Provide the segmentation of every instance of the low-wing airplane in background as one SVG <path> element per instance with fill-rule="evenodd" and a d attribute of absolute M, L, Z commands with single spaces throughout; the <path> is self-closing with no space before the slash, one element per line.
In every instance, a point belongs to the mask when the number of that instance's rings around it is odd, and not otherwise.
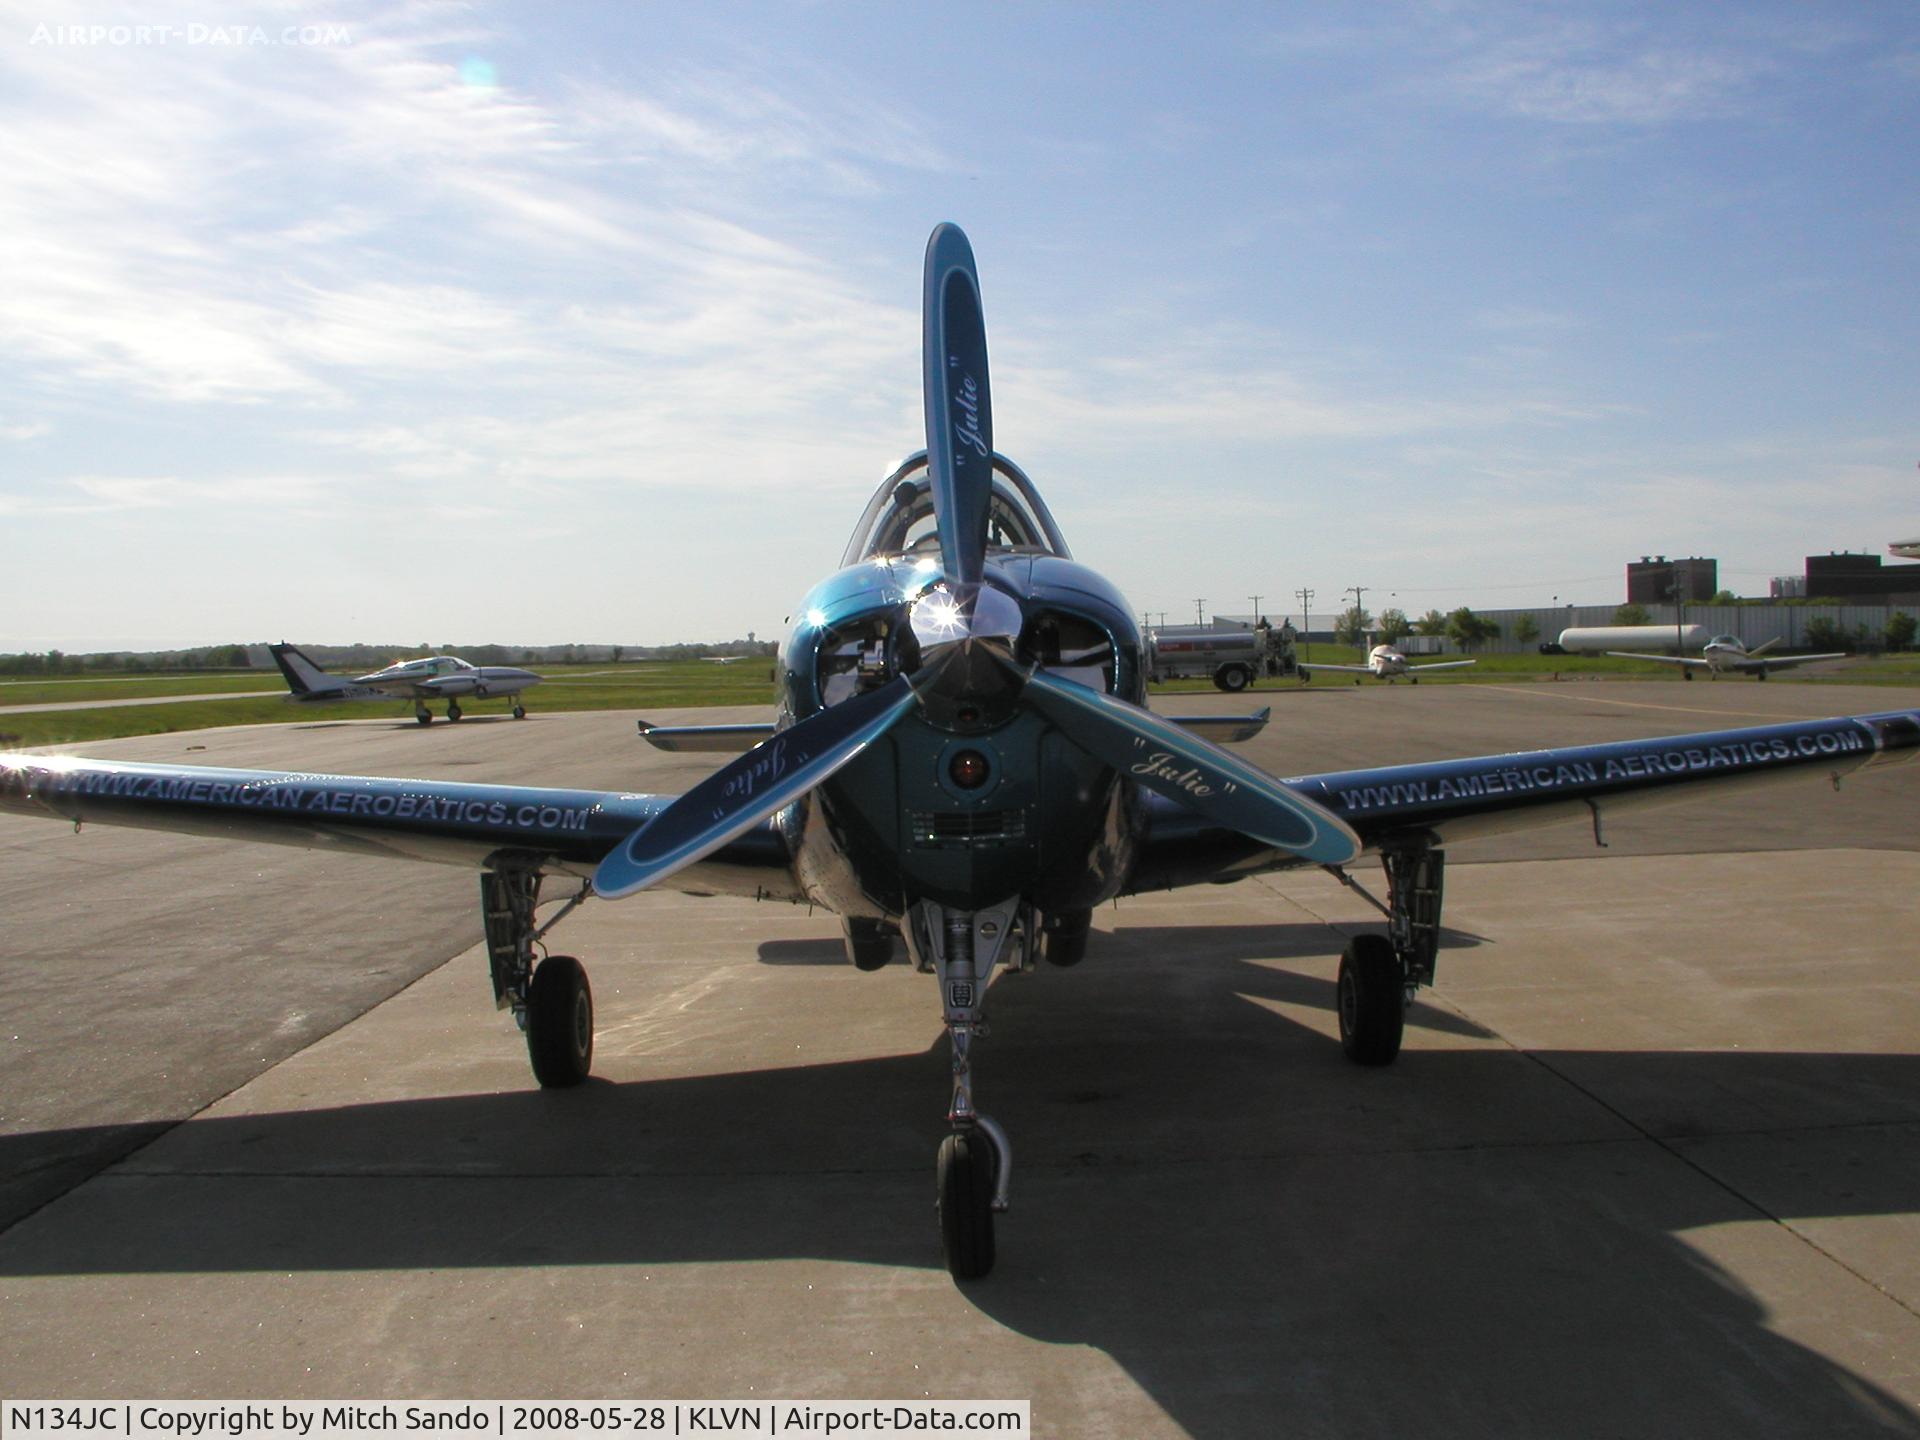
<path fill-rule="evenodd" d="M 1652 661 L 1683 666 L 1685 678 L 1691 680 L 1698 669 L 1706 669 L 1712 679 L 1724 672 L 1755 673 L 1759 680 L 1767 680 L 1769 670 L 1817 661 L 1846 658 L 1844 652 L 1786 655 L 1771 655 L 1767 653 L 1780 642 L 1778 637 L 1750 651 L 1736 636 L 1726 634 L 1712 637 L 1704 646 L 1701 658 L 1659 653 L 1605 651 L 1608 656 Z"/>
<path fill-rule="evenodd" d="M 397 662 L 379 671 L 350 680 L 328 674 L 296 647 L 283 643 L 268 648 L 290 686 L 290 700 L 305 703 L 374 700 L 414 700 L 416 722 L 425 726 L 433 719 L 426 702 L 445 699 L 449 721 L 458 721 L 464 713 L 459 699 L 514 698 L 527 687 L 541 683 L 543 677 L 528 670 L 499 666 L 476 666 L 456 657 L 440 656 Z M 516 697 L 510 711 L 515 719 L 525 718 L 525 707 Z"/>
<path fill-rule="evenodd" d="M 1311 670 L 1340 672 L 1373 677 L 1391 682 L 1404 674 L 1416 685 L 1421 672 L 1464 668 L 1476 664 L 1474 659 L 1428 662 L 1413 665 L 1398 648 L 1388 644 L 1372 646 L 1366 663 L 1359 666 L 1323 663 L 1311 666 Z M 1303 668 L 1303 675 L 1310 673 Z"/>
<path fill-rule="evenodd" d="M 994 448 L 984 330 L 972 251 L 959 229 L 943 224 L 929 240 L 924 277 L 923 384 L 927 447 L 881 482 L 835 571 L 800 603 L 780 657 L 778 720 L 752 745 L 682 796 L 112 762 L 65 755 L 0 754 L 0 810 L 80 822 L 117 823 L 466 865 L 477 869 L 495 999 L 521 1022 L 538 1082 L 563 1087 L 586 1079 L 593 1054 L 593 999 L 578 960 L 544 953 L 544 939 L 576 904 L 674 882 L 692 891 L 806 902 L 840 915 L 849 959 L 863 970 L 887 964 L 897 936 L 936 986 L 952 1053 L 952 1089 L 937 1160 L 938 1215 L 947 1265 L 957 1278 L 984 1276 L 994 1262 L 994 1215 L 1007 1207 L 1014 1158 L 1005 1131 L 977 1108 L 972 1062 L 995 969 L 1074 964 L 1086 953 L 1092 907 L 1131 893 L 1226 881 L 1289 866 L 1343 867 L 1371 852 L 1386 872 L 1385 931 L 1354 936 L 1341 957 L 1335 995 L 1342 1048 L 1359 1065 L 1386 1065 L 1399 1053 L 1407 1004 L 1435 976 L 1446 843 L 1465 836 L 1580 817 L 1596 827 L 1617 809 L 1724 786 L 1843 774 L 1920 754 L 1920 710 L 1276 779 L 1145 706 L 1147 676 L 1137 612 L 1101 575 L 1075 560 L 1032 481 Z M 567 880 L 573 892 L 544 922 L 535 914 L 545 880 Z"/>

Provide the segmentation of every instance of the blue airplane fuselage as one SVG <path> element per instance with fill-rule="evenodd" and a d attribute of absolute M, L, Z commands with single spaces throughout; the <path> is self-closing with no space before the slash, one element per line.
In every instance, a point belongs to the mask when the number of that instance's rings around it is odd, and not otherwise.
<path fill-rule="evenodd" d="M 1008 676 L 1006 705 L 995 704 L 991 665 L 983 663 L 964 704 L 947 704 L 933 694 L 813 794 L 779 817 L 804 892 L 842 915 L 892 920 L 919 899 L 976 907 L 983 895 L 1026 899 L 1044 913 L 1087 910 L 1118 893 L 1131 867 L 1144 816 L 1138 789 L 1030 708 L 1010 703 L 1015 688 Z M 808 593 L 780 656 L 780 725 L 785 728 L 851 696 L 917 670 L 919 659 L 910 618 L 915 603 L 947 581 L 938 560 L 910 556 L 879 557 L 837 572 Z M 1145 703 L 1142 632 L 1116 587 L 1086 567 L 1055 555 L 998 552 L 988 555 L 982 582 L 1018 606 L 1020 663 L 1051 669 L 1134 702 Z"/>

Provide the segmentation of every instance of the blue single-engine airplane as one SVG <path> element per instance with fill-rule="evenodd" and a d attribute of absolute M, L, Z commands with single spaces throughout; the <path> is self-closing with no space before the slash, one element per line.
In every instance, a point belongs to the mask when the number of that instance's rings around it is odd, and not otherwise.
<path fill-rule="evenodd" d="M 1399 1054 L 1407 1003 L 1435 978 L 1446 844 L 1461 837 L 1579 817 L 1600 828 L 1615 810 L 1721 786 L 1840 774 L 1911 758 L 1920 748 L 1920 712 L 1909 711 L 1278 779 L 1145 706 L 1146 673 L 1136 612 L 1107 580 L 1074 559 L 1032 481 L 994 448 L 985 336 L 973 253 L 960 229 L 942 224 L 929 239 L 924 276 L 923 384 L 927 447 L 886 478 L 863 513 L 838 569 L 802 601 L 780 657 L 778 715 L 772 728 L 694 727 L 680 735 L 691 747 L 743 750 L 682 796 L 117 763 L 62 755 L 0 755 L 0 809 L 76 821 L 134 825 L 477 867 L 495 1000 L 521 1023 L 539 1084 L 568 1087 L 587 1077 L 594 1047 L 592 995 L 577 959 L 545 953 L 544 938 L 575 905 L 674 881 L 692 891 L 809 902 L 841 916 L 848 958 L 865 970 L 887 963 L 897 934 L 920 969 L 935 974 L 952 1055 L 952 1091 L 937 1159 L 938 1212 L 946 1262 L 956 1278 L 982 1277 L 994 1264 L 994 1214 L 1006 1208 L 1014 1158 L 1005 1131 L 977 1108 L 972 1060 L 995 967 L 1076 963 L 1086 952 L 1092 908 L 1120 896 L 1312 864 L 1336 873 L 1371 852 L 1386 872 L 1385 931 L 1354 936 L 1341 957 L 1336 988 L 1340 1043 L 1355 1063 L 1384 1066 Z M 535 913 L 547 880 L 570 883 L 564 906 L 542 922 Z"/>

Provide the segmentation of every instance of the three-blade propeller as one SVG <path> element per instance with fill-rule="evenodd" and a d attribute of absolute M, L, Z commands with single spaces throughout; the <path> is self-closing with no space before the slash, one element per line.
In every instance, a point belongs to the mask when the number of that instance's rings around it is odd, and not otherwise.
<path fill-rule="evenodd" d="M 1358 854 L 1361 842 L 1344 822 L 1251 765 L 1136 705 L 1020 663 L 1012 652 L 1019 621 L 1018 601 L 988 580 L 985 568 L 992 486 L 992 429 L 985 334 L 974 260 L 966 235 L 949 223 L 934 230 L 927 249 L 923 309 L 923 378 L 930 486 L 946 584 L 915 602 L 915 631 L 925 641 L 919 670 L 817 712 L 724 766 L 623 841 L 596 869 L 594 890 L 613 898 L 647 887 L 696 862 L 830 778 L 910 712 L 925 693 L 967 690 L 994 671 L 1072 741 L 1143 787 L 1170 797 L 1216 823 L 1317 863 L 1342 864 Z"/>

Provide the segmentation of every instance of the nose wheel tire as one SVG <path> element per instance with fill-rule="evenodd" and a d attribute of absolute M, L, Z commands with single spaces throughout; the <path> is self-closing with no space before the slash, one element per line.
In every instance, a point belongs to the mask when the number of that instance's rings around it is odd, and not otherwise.
<path fill-rule="evenodd" d="M 512 715 L 514 719 L 519 720 L 524 719 L 527 713 L 523 705 L 515 705 L 512 710 Z"/>
<path fill-rule="evenodd" d="M 562 1088 L 581 1084 L 589 1074 L 593 1050 L 593 1006 L 585 970 L 578 960 L 569 956 L 551 956 L 536 966 L 527 993 L 526 1036 L 533 1072 L 543 1088 Z"/>
<path fill-rule="evenodd" d="M 1406 977 L 1387 937 L 1376 934 L 1362 934 L 1351 938 L 1343 953 L 1337 978 L 1337 1005 L 1342 1049 L 1351 1061 L 1366 1066 L 1383 1066 L 1393 1062 L 1401 1047 L 1404 1025 Z"/>
<path fill-rule="evenodd" d="M 981 1278 L 990 1272 L 996 1259 L 992 1205 L 995 1157 L 992 1143 L 978 1133 L 956 1132 L 943 1139 L 937 1157 L 937 1206 L 946 1261 L 953 1278 L 964 1280 Z"/>

